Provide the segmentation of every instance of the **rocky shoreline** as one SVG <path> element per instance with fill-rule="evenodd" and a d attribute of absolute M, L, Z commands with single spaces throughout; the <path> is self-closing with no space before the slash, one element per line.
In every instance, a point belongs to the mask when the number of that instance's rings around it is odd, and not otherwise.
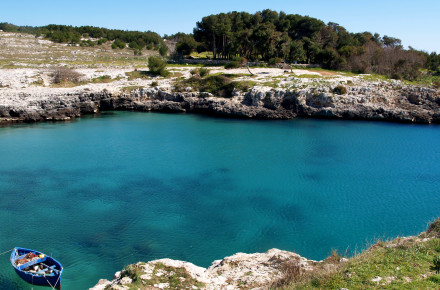
<path fill-rule="evenodd" d="M 264 253 L 258 253 L 252 254 L 238 253 L 232 256 L 219 260 L 214 261 L 209 268 L 202 268 L 188 262 L 166 259 L 157 260 L 146 263 L 141 262 L 127 267 L 122 271 L 116 272 L 112 281 L 101 279 L 91 290 L 116 289 L 130 289 L 130 287 L 138 287 L 132 283 L 138 282 L 143 287 L 152 287 L 147 289 L 223 289 L 266 289 L 275 281 L 283 277 L 283 269 L 288 265 L 294 265 L 291 267 L 298 267 L 298 271 L 313 271 L 315 267 L 322 263 L 315 261 L 306 259 L 294 253 L 276 249 L 272 249 Z M 344 262 L 347 260 L 342 258 L 340 262 Z"/>
<path fill-rule="evenodd" d="M 87 88 L 41 88 L 36 92 L 29 90 L 14 90 L 2 89 L 0 97 L 0 123 L 53 121 L 68 120 L 88 114 L 111 110 L 199 113 L 225 117 L 242 118 L 274 119 L 319 118 L 370 120 L 410 123 L 440 123 L 440 94 L 439 90 L 396 83 L 380 82 L 354 86 L 347 86 L 347 93 L 340 95 L 334 93 L 331 87 L 307 87 L 295 90 L 274 89 L 255 86 L 248 92 L 234 91 L 232 98 L 220 98 L 208 93 L 193 92 L 190 87 L 184 92 L 174 92 L 169 88 L 152 87 L 139 88 L 127 93 L 117 90 L 108 90 L 104 87 L 93 91 Z"/>
<path fill-rule="evenodd" d="M 188 262 L 169 259 L 163 259 L 129 265 L 120 271 L 116 272 L 112 280 L 101 279 L 91 290 L 117 289 L 222 289 L 228 290 L 239 289 L 293 289 L 293 283 L 327 277 L 342 274 L 347 283 L 354 276 L 358 284 L 351 284 L 355 289 L 362 288 L 379 288 L 393 284 L 395 289 L 397 285 L 414 289 L 423 281 L 432 281 L 438 283 L 433 266 L 429 264 L 423 266 L 411 262 L 410 268 L 416 267 L 425 268 L 425 270 L 420 269 L 419 274 L 404 270 L 405 263 L 416 259 L 416 255 L 421 255 L 424 261 L 429 260 L 428 253 L 434 256 L 438 249 L 440 234 L 440 218 L 429 224 L 427 231 L 421 233 L 417 236 L 401 237 L 387 241 L 379 241 L 361 253 L 349 259 L 340 256 L 334 251 L 327 259 L 320 261 L 309 260 L 295 253 L 276 249 L 272 249 L 264 253 L 256 253 L 252 254 L 238 253 L 213 262 L 209 268 L 200 267 Z M 372 264 L 373 272 L 365 272 L 366 268 L 365 263 Z M 387 255 L 392 255 L 394 260 L 396 253 L 404 258 L 392 261 Z M 391 264 L 392 270 L 383 268 L 382 262 Z M 328 288 L 319 286 L 316 281 L 312 288 Z M 334 286 L 330 289 L 346 289 Z M 398 266 L 393 265 L 396 261 Z"/>

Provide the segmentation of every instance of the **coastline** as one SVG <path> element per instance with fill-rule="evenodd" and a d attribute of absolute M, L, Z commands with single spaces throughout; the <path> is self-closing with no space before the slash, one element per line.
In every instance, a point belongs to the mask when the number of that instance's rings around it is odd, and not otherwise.
<path fill-rule="evenodd" d="M 416 287 L 424 283 L 437 282 L 434 268 L 420 265 L 417 273 L 411 272 L 412 264 L 407 270 L 404 262 L 398 258 L 393 261 L 397 252 L 411 258 L 413 249 L 417 254 L 433 246 L 435 252 L 440 240 L 440 218 L 429 225 L 427 231 L 415 236 L 401 237 L 388 241 L 379 241 L 361 253 L 348 259 L 340 256 L 334 251 L 327 259 L 320 261 L 309 260 L 295 253 L 276 249 L 269 250 L 265 253 L 256 253 L 252 254 L 238 253 L 220 260 L 213 261 L 210 267 L 202 268 L 188 262 L 169 259 L 163 259 L 129 265 L 120 271 L 116 272 L 112 280 L 101 279 L 91 290 L 115 289 L 222 289 L 294 289 L 296 285 L 305 288 L 310 283 L 311 288 L 329 288 L 323 285 L 316 287 L 317 279 L 328 279 L 333 276 L 342 275 L 346 281 L 336 281 L 341 284 L 330 288 L 345 289 L 340 287 L 352 283 L 351 288 L 380 288 L 385 286 L 404 287 L 411 287 L 411 283 Z M 364 270 L 365 261 L 372 263 L 370 271 L 360 279 L 359 272 Z M 375 260 L 389 262 L 392 269 L 383 269 L 383 265 L 375 265 Z M 397 262 L 398 268 L 392 263 Z"/>
<path fill-rule="evenodd" d="M 117 84 L 86 85 L 70 88 L 58 88 L 48 87 L 0 88 L 0 124 L 23 122 L 58 121 L 68 120 L 82 116 L 110 110 L 197 113 L 233 118 L 280 119 L 309 118 L 318 118 L 383 121 L 405 123 L 416 123 L 423 124 L 440 123 L 440 90 L 404 84 L 400 81 L 390 82 L 381 81 L 377 82 L 361 81 L 354 85 L 346 85 L 347 93 L 340 95 L 333 92 L 334 84 L 326 85 L 311 83 L 295 89 L 272 88 L 263 86 L 255 86 L 245 92 L 234 90 L 230 98 L 217 97 L 209 93 L 193 91 L 190 87 L 183 92 L 174 92 L 170 79 L 165 79 L 155 87 L 151 87 L 152 80 L 138 81 L 135 89 L 125 92 L 121 87 L 132 83 L 122 80 Z"/>

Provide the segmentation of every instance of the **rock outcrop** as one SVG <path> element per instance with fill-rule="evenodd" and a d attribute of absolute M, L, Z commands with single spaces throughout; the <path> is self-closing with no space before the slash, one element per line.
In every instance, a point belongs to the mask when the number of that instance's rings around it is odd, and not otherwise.
<path fill-rule="evenodd" d="M 308 260 L 294 253 L 276 249 L 272 249 L 265 253 L 247 254 L 239 253 L 221 260 L 214 261 L 210 267 L 206 269 L 187 262 L 165 259 L 157 260 L 146 263 L 141 262 L 130 266 L 121 272 L 117 272 L 112 281 L 104 280 L 100 280 L 96 286 L 90 289 L 96 290 L 107 289 L 127 289 L 135 283 L 140 283 L 144 286 L 149 286 L 153 289 L 181 288 L 194 289 L 239 289 L 244 288 L 248 289 L 263 288 L 267 288 L 272 283 L 283 276 L 283 270 L 286 266 L 286 263 L 303 271 L 312 271 L 319 262 Z M 170 285 L 171 281 L 183 284 L 177 285 Z"/>
<path fill-rule="evenodd" d="M 281 119 L 292 119 L 297 117 L 377 120 L 412 123 L 440 123 L 440 92 L 434 89 L 384 82 L 370 83 L 360 86 L 347 86 L 347 94 L 341 95 L 334 94 L 329 87 L 314 88 L 310 87 L 295 90 L 269 89 L 265 87 L 255 87 L 246 93 L 234 92 L 232 98 L 222 98 L 216 97 L 209 93 L 187 92 L 173 92 L 168 89 L 151 88 L 137 89 L 128 94 L 118 91 L 110 92 L 105 89 L 98 91 L 83 90 L 55 89 L 48 88 L 39 94 L 18 92 L 12 92 L 0 98 L 0 122 L 34 122 L 48 120 L 66 120 L 86 114 L 91 114 L 107 110 L 178 112 L 199 113 L 238 118 Z"/>

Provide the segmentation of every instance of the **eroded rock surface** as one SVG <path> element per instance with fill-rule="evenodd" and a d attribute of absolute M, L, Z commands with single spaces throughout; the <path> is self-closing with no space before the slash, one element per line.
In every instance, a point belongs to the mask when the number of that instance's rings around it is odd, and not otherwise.
<path fill-rule="evenodd" d="M 221 260 L 214 261 L 210 267 L 206 269 L 187 262 L 165 259 L 158 260 L 145 263 L 140 263 L 130 266 L 139 270 L 135 283 L 140 283 L 144 286 L 150 286 L 154 289 L 161 289 L 176 288 L 175 284 L 171 285 L 172 281 L 181 281 L 180 287 L 184 287 L 188 289 L 267 289 L 271 283 L 282 276 L 282 268 L 285 263 L 293 263 L 298 266 L 304 271 L 312 271 L 318 262 L 306 259 L 294 253 L 276 249 L 272 249 L 265 253 L 247 254 L 239 253 Z M 134 284 L 126 283 L 132 278 L 126 277 L 123 270 L 122 275 L 118 272 L 112 281 L 104 280 L 100 280 L 96 286 L 90 289 L 96 290 L 105 289 L 127 289 Z"/>

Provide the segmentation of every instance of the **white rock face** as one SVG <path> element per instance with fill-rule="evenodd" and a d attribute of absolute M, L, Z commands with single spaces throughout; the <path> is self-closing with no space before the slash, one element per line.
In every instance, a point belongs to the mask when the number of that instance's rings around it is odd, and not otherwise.
<path fill-rule="evenodd" d="M 149 280 L 154 279 L 153 274 L 156 264 L 162 264 L 173 269 L 184 268 L 191 277 L 198 282 L 205 284 L 204 289 L 236 289 L 243 288 L 257 289 L 261 287 L 266 287 L 272 282 L 282 276 L 281 269 L 282 265 L 287 262 L 296 264 L 305 271 L 311 271 L 318 262 L 306 259 L 294 253 L 276 249 L 272 249 L 265 253 L 258 253 L 252 254 L 238 253 L 232 256 L 219 260 L 214 261 L 210 267 L 206 269 L 187 262 L 168 259 L 164 259 L 152 261 L 145 264 L 140 263 L 136 264 L 142 269 L 143 273 L 140 277 L 145 283 Z M 126 277 L 120 279 L 120 275 L 115 275 L 118 279 L 98 283 L 92 290 L 104 289 L 108 285 L 112 284 L 113 289 L 121 285 L 127 285 L 130 278 Z M 176 271 L 168 271 L 163 269 L 155 270 L 155 277 L 169 277 L 176 273 Z M 155 288 L 166 289 L 169 287 L 169 283 L 158 283 L 153 285 Z M 197 289 L 200 287 L 193 285 L 192 289 Z M 179 277 L 182 282 L 187 279 Z"/>

